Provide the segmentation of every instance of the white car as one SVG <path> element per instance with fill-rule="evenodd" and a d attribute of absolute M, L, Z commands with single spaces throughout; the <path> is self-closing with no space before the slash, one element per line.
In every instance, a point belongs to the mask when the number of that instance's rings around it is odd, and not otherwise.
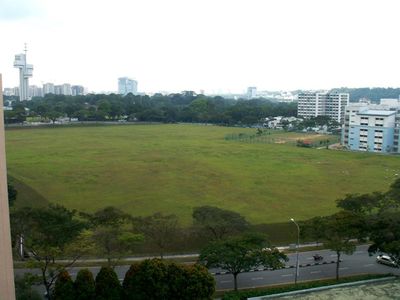
<path fill-rule="evenodd" d="M 394 267 L 398 267 L 397 263 L 389 256 L 387 255 L 378 255 L 376 259 L 377 263 L 379 263 Z"/>

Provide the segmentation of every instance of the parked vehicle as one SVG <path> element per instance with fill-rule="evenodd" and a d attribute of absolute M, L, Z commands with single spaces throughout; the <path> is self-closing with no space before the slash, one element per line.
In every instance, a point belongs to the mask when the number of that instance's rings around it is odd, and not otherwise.
<path fill-rule="evenodd" d="M 394 267 L 400 267 L 397 264 L 390 256 L 381 254 L 382 255 L 378 255 L 376 259 L 377 263 L 379 263 Z"/>

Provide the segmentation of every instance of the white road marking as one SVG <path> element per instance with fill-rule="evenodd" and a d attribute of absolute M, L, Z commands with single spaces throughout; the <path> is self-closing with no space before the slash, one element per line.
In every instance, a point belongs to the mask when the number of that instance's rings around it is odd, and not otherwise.
<path fill-rule="evenodd" d="M 293 274 L 285 274 L 281 275 L 281 277 L 286 277 L 293 276 Z"/>
<path fill-rule="evenodd" d="M 251 280 L 262 280 L 265 278 L 261 277 L 257 277 L 255 278 L 251 278 Z"/>
<path fill-rule="evenodd" d="M 308 257 L 307 260 L 311 260 L 315 258 L 312 257 Z"/>
<path fill-rule="evenodd" d="M 355 251 L 354 254 L 361 254 L 366 253 L 366 251 Z"/>
<path fill-rule="evenodd" d="M 231 280 L 227 280 L 225 281 L 221 281 L 221 283 L 229 283 L 233 281 Z"/>
<path fill-rule="evenodd" d="M 339 270 L 346 270 L 350 268 L 348 267 L 343 267 L 339 268 Z"/>
<path fill-rule="evenodd" d="M 338 255 L 336 254 L 331 254 L 330 257 L 336 257 Z"/>
<path fill-rule="evenodd" d="M 323 271 L 312 271 L 309 273 L 314 274 L 321 273 Z"/>
<path fill-rule="evenodd" d="M 373 264 L 368 264 L 364 265 L 364 267 L 370 267 L 375 265 Z"/>

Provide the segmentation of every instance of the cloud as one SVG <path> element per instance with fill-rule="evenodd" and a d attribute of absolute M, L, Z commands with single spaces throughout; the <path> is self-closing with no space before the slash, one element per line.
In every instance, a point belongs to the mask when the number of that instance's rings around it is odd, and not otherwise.
<path fill-rule="evenodd" d="M 0 0 L 0 21 L 4 20 L 7 21 L 19 20 L 31 17 L 36 16 L 40 13 L 40 9 L 39 4 L 37 0 Z"/>

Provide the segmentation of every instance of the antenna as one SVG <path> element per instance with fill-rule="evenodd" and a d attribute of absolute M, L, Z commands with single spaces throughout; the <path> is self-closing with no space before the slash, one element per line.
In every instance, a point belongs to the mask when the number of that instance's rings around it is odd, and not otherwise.
<path fill-rule="evenodd" d="M 27 50 L 27 43 L 24 43 L 24 50 L 26 56 Z"/>

